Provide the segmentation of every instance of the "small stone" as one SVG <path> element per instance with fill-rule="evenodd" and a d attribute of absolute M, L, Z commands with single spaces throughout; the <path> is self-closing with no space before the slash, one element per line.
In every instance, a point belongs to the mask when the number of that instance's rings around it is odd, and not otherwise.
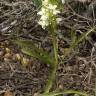
<path fill-rule="evenodd" d="M 4 62 L 9 62 L 10 60 L 11 59 L 5 58 L 4 57 Z"/>
<path fill-rule="evenodd" d="M 6 53 L 10 53 L 12 51 L 8 48 L 5 48 Z"/>
<path fill-rule="evenodd" d="M 4 96 L 14 96 L 14 95 L 10 90 L 6 90 L 6 93 L 5 91 Z"/>
<path fill-rule="evenodd" d="M 34 96 L 39 96 L 39 93 L 34 93 Z"/>
<path fill-rule="evenodd" d="M 23 57 L 22 60 L 22 65 L 26 67 L 27 66 L 29 65 L 29 59 Z"/>
<path fill-rule="evenodd" d="M 19 60 L 21 60 L 21 55 L 17 53 L 16 55 L 16 59 Z"/>
<path fill-rule="evenodd" d="M 59 89 L 63 90 L 63 85 L 60 84 L 59 87 Z"/>
<path fill-rule="evenodd" d="M 12 55 L 13 54 L 7 53 L 4 55 L 4 59 L 5 58 L 11 59 Z"/>

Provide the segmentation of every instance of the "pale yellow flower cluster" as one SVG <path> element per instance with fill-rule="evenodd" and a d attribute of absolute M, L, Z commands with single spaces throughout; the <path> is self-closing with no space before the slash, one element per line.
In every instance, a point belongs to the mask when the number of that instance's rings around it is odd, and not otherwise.
<path fill-rule="evenodd" d="M 57 5 L 54 5 L 49 2 L 49 0 L 42 0 L 42 8 L 41 9 L 37 14 L 41 16 L 41 17 L 38 23 L 39 24 L 41 25 L 43 29 L 47 28 L 45 27 L 49 25 L 49 21 L 50 15 L 51 13 L 51 17 L 53 15 L 54 16 L 58 14 L 59 13 L 61 12 L 58 10 L 57 9 Z"/>

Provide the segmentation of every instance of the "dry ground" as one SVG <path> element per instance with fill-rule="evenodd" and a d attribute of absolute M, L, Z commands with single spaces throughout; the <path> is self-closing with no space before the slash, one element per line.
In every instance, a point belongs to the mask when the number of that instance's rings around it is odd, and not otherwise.
<path fill-rule="evenodd" d="M 43 30 L 37 23 L 37 18 L 36 13 L 37 11 L 34 6 L 31 0 L 0 0 L 0 96 L 3 96 L 6 91 L 10 90 L 17 96 L 24 96 L 28 95 L 34 96 L 34 93 L 39 92 L 43 92 L 43 91 L 51 69 L 49 65 L 43 63 L 36 59 L 34 59 L 26 55 L 21 52 L 19 47 L 10 40 L 16 36 L 20 37 L 24 39 L 31 40 L 39 46 L 47 50 L 51 55 L 52 49 L 52 45 L 49 38 L 47 30 Z M 72 2 L 69 2 L 65 4 L 64 9 L 60 15 L 61 19 L 62 17 L 62 22 L 58 25 L 59 55 L 59 62 L 56 77 L 56 81 L 54 82 L 52 90 L 54 90 L 58 88 L 61 90 L 68 89 L 73 89 L 77 90 L 86 91 L 91 95 L 89 96 L 95 96 L 94 92 L 96 77 L 96 51 L 94 47 L 96 40 L 96 36 L 95 31 L 86 38 L 83 42 L 78 45 L 76 49 L 71 52 L 71 54 L 64 59 L 64 52 L 69 48 L 71 40 L 70 35 L 72 31 L 79 37 L 82 33 L 87 31 L 93 27 L 94 27 L 96 23 L 96 18 L 95 20 L 96 14 L 96 6 L 95 2 L 89 2 L 83 3 L 77 2 L 73 0 Z"/>

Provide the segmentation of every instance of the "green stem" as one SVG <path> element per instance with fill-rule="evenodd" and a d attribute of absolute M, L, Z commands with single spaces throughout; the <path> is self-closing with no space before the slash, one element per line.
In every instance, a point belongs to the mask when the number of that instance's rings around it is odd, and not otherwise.
<path fill-rule="evenodd" d="M 51 75 L 46 86 L 45 91 L 44 93 L 48 93 L 52 87 L 52 84 L 55 78 L 57 66 L 58 64 L 58 44 L 56 34 L 56 21 L 54 21 L 51 23 L 50 30 L 52 36 L 52 40 L 54 53 L 54 59 L 52 69 Z"/>

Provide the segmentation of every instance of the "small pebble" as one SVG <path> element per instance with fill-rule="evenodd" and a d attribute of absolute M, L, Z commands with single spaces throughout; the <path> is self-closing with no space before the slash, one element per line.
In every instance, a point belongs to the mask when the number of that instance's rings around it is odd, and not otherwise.
<path fill-rule="evenodd" d="M 19 60 L 21 60 L 21 58 L 20 54 L 17 53 L 16 55 L 16 59 Z"/>
<path fill-rule="evenodd" d="M 13 54 L 7 53 L 4 55 L 4 59 L 5 58 L 11 59 L 12 55 Z"/>
<path fill-rule="evenodd" d="M 12 51 L 8 48 L 5 48 L 6 53 L 10 53 Z"/>
<path fill-rule="evenodd" d="M 63 85 L 59 85 L 59 89 L 63 90 Z"/>
<path fill-rule="evenodd" d="M 39 96 L 39 93 L 34 93 L 34 96 Z"/>
<path fill-rule="evenodd" d="M 6 58 L 4 58 L 4 62 L 10 62 L 10 59 Z"/>
<path fill-rule="evenodd" d="M 22 65 L 24 66 L 28 66 L 29 64 L 29 59 L 23 57 L 22 60 Z"/>

